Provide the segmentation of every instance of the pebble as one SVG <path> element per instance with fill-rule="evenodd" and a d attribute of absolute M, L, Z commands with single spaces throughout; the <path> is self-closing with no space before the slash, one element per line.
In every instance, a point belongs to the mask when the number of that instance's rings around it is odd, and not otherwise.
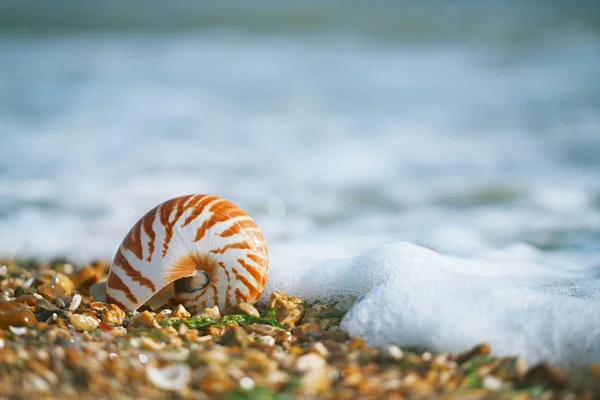
<path fill-rule="evenodd" d="M 397 361 L 401 360 L 403 356 L 403 352 L 401 348 L 394 344 L 390 344 L 392 345 L 383 346 L 381 350 L 381 356 L 383 360 L 386 360 Z"/>
<path fill-rule="evenodd" d="M 37 321 L 34 314 L 27 305 L 13 301 L 0 302 L 0 329 L 8 329 L 9 326 L 19 327 L 24 326 L 37 325 Z"/>
<path fill-rule="evenodd" d="M 299 341 L 304 342 L 312 342 L 323 338 L 324 330 L 316 323 L 312 322 L 308 322 L 295 327 L 292 329 L 292 333 L 297 337 Z"/>
<path fill-rule="evenodd" d="M 74 311 L 80 306 L 81 302 L 81 298 L 80 294 L 77 293 L 73 295 L 71 302 L 68 308 L 68 310 L 72 312 Z"/>
<path fill-rule="evenodd" d="M 241 348 L 245 348 L 249 344 L 250 340 L 248 334 L 242 327 L 238 326 L 229 326 L 225 331 L 221 337 L 221 344 L 225 346 L 231 347 L 236 346 Z"/>
<path fill-rule="evenodd" d="M 241 314 L 248 315 L 256 317 L 260 317 L 260 314 L 256 308 L 249 304 L 244 302 L 241 302 L 231 307 L 227 310 L 227 314 Z"/>
<path fill-rule="evenodd" d="M 523 385 L 538 385 L 548 387 L 554 389 L 562 389 L 568 386 L 568 376 L 566 372 L 557 366 L 546 363 L 541 363 L 528 370 L 522 382 Z"/>
<path fill-rule="evenodd" d="M 162 368 L 156 368 L 152 366 L 147 367 L 146 371 L 149 381 L 158 388 L 168 391 L 181 391 L 190 383 L 192 375 L 190 367 L 186 364 L 178 363 Z"/>
<path fill-rule="evenodd" d="M 37 289 L 37 293 L 41 295 L 46 299 L 53 302 L 56 298 L 66 296 L 69 294 L 63 286 L 47 283 L 47 284 L 40 285 Z"/>
<path fill-rule="evenodd" d="M 521 357 L 508 357 L 501 359 L 497 362 L 498 365 L 490 372 L 495 376 L 505 381 L 521 379 L 527 371 L 526 361 Z"/>
<path fill-rule="evenodd" d="M 94 284 L 98 283 L 101 279 L 99 275 L 97 270 L 90 265 L 87 265 L 79 271 L 74 280 L 74 284 L 79 290 L 86 291 Z"/>
<path fill-rule="evenodd" d="M 211 308 L 206 308 L 201 312 L 197 314 L 194 315 L 194 318 L 210 318 L 215 319 L 217 320 L 221 318 L 220 312 L 218 306 L 215 306 Z"/>
<path fill-rule="evenodd" d="M 482 384 L 485 389 L 494 392 L 499 390 L 502 388 L 503 382 L 502 380 L 496 377 L 489 375 L 483 378 Z"/>
<path fill-rule="evenodd" d="M 160 328 L 160 326 L 153 315 L 148 311 L 146 310 L 134 316 L 130 320 L 130 327 L 155 328 Z"/>
<path fill-rule="evenodd" d="M 288 329 L 292 328 L 302 319 L 305 309 L 303 301 L 297 297 L 285 295 L 283 292 L 275 291 L 272 295 L 268 305 L 268 309 L 274 309 L 276 319 L 284 328 Z"/>
<path fill-rule="evenodd" d="M 71 314 L 68 321 L 72 324 L 75 329 L 82 331 L 92 331 L 98 328 L 100 323 L 96 318 L 89 315 L 77 314 Z"/>
<path fill-rule="evenodd" d="M 171 314 L 170 316 L 173 318 L 190 318 L 191 314 L 187 311 L 183 305 L 179 304 Z"/>
<path fill-rule="evenodd" d="M 491 350 L 489 344 L 485 343 L 482 343 L 467 351 L 458 355 L 455 361 L 460 364 L 464 363 L 475 357 L 480 356 L 486 356 L 490 354 Z"/>
<path fill-rule="evenodd" d="M 326 365 L 326 361 L 321 355 L 314 353 L 309 353 L 299 357 L 295 360 L 294 366 L 298 371 L 303 372 L 313 369 L 322 369 Z"/>
<path fill-rule="evenodd" d="M 111 326 L 118 326 L 122 324 L 126 316 L 125 312 L 120 309 L 117 305 L 113 304 L 109 304 L 104 308 L 102 309 L 101 316 L 102 321 L 107 324 Z"/>

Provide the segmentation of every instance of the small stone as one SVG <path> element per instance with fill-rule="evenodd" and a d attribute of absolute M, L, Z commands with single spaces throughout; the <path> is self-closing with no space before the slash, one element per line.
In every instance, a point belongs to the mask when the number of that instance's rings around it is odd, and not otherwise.
<path fill-rule="evenodd" d="M 58 317 L 67 318 L 69 315 L 69 313 L 65 311 L 60 309 L 51 303 L 47 300 L 43 298 L 38 298 L 36 302 L 35 312 L 34 313 L 37 319 L 41 321 L 45 321 L 50 318 L 54 318 Z"/>
<path fill-rule="evenodd" d="M 271 389 L 276 391 L 281 389 L 285 383 L 289 382 L 289 375 L 284 372 L 280 370 L 273 370 L 268 373 L 264 379 L 264 384 Z"/>
<path fill-rule="evenodd" d="M 53 302 L 56 298 L 61 297 L 69 295 L 68 294 L 63 286 L 47 283 L 40 285 L 37 289 L 37 293 L 41 295 L 46 299 Z"/>
<path fill-rule="evenodd" d="M 116 304 L 110 304 L 102 310 L 101 318 L 103 322 L 109 325 L 113 326 L 117 326 L 122 325 L 123 321 L 126 316 L 125 312 L 120 309 Z"/>
<path fill-rule="evenodd" d="M 209 364 L 207 368 L 201 372 L 201 376 L 197 377 L 195 375 L 191 382 L 197 383 L 199 389 L 206 393 L 214 395 L 226 392 L 236 388 L 236 381 L 232 379 L 220 365 Z"/>
<path fill-rule="evenodd" d="M 127 334 L 127 329 L 121 326 L 117 326 L 113 328 L 108 332 L 113 336 L 116 337 L 120 337 L 128 335 Z"/>
<path fill-rule="evenodd" d="M 38 299 L 36 296 L 28 294 L 18 296 L 15 300 L 16 302 L 23 303 L 29 306 L 35 306 Z"/>
<path fill-rule="evenodd" d="M 248 303 L 242 302 L 231 307 L 227 310 L 227 314 L 241 314 L 253 316 L 258 318 L 260 315 L 257 309 Z"/>
<path fill-rule="evenodd" d="M 262 345 L 264 346 L 271 347 L 275 345 L 276 343 L 275 339 L 271 336 L 263 335 L 257 335 L 256 341 Z"/>
<path fill-rule="evenodd" d="M 72 312 L 74 311 L 80 306 L 81 302 L 81 295 L 77 293 L 74 295 L 73 296 L 71 302 L 68 308 L 68 310 Z"/>
<path fill-rule="evenodd" d="M 146 371 L 149 381 L 157 387 L 163 390 L 170 391 L 181 391 L 190 384 L 192 375 L 191 368 L 186 364 L 178 363 L 160 369 L 150 366 L 147 367 Z"/>
<path fill-rule="evenodd" d="M 10 332 L 14 334 L 16 336 L 20 336 L 26 334 L 28 330 L 27 327 L 23 326 L 24 327 L 19 327 L 9 326 L 9 328 Z"/>
<path fill-rule="evenodd" d="M 383 360 L 397 361 L 401 360 L 403 356 L 403 352 L 401 348 L 394 344 L 392 344 L 387 346 L 383 346 L 381 349 L 380 355 Z"/>
<path fill-rule="evenodd" d="M 491 372 L 491 374 L 505 381 L 509 381 L 518 380 L 522 378 L 527 371 L 526 361 L 521 357 L 508 357 L 500 360 L 498 364 Z"/>
<path fill-rule="evenodd" d="M 97 311 L 101 311 L 105 309 L 106 308 L 106 304 L 102 302 L 98 301 L 97 301 L 90 303 L 90 308 Z"/>
<path fill-rule="evenodd" d="M 0 302 L 0 329 L 8 329 L 9 326 L 19 327 L 24 326 L 37 325 L 36 317 L 29 307 L 25 304 L 12 301 Z"/>
<path fill-rule="evenodd" d="M 360 351 L 365 350 L 367 349 L 367 345 L 365 341 L 360 337 L 353 337 L 348 344 L 348 347 L 351 352 L 354 351 Z"/>
<path fill-rule="evenodd" d="M 94 284 L 100 282 L 101 279 L 96 269 L 89 265 L 88 265 L 81 269 L 75 278 L 74 283 L 77 288 L 82 291 L 87 291 Z"/>
<path fill-rule="evenodd" d="M 179 304 L 172 313 L 171 316 L 173 318 L 189 318 L 192 316 L 191 315 L 185 308 L 182 304 Z"/>
<path fill-rule="evenodd" d="M 51 281 L 53 285 L 57 286 L 61 286 L 67 294 L 67 295 L 71 295 L 72 291 L 76 288 L 72 280 L 66 275 L 58 271 Z"/>
<path fill-rule="evenodd" d="M 538 385 L 551 388 L 556 390 L 566 388 L 568 385 L 568 376 L 565 371 L 558 367 L 548 363 L 540 363 L 527 372 L 521 384 L 525 386 L 532 385 Z"/>
<path fill-rule="evenodd" d="M 249 342 L 249 338 L 247 333 L 242 327 L 238 326 L 229 326 L 222 335 L 221 340 L 221 344 L 225 346 L 232 347 L 238 347 L 243 348 L 247 347 Z"/>
<path fill-rule="evenodd" d="M 333 312 L 336 310 L 328 306 L 329 305 L 323 304 L 318 303 L 313 305 L 308 309 L 306 310 L 302 320 L 303 323 L 310 322 L 318 322 L 322 319 L 321 316 L 327 313 Z"/>
<path fill-rule="evenodd" d="M 297 337 L 299 341 L 304 342 L 311 342 L 316 341 L 322 339 L 324 331 L 319 325 L 313 322 L 308 322 L 310 323 L 305 323 L 296 327 L 292 329 L 292 333 Z"/>
<path fill-rule="evenodd" d="M 140 347 L 144 349 L 157 351 L 160 350 L 164 349 L 165 346 L 163 344 L 152 338 L 147 336 L 144 336 L 140 338 Z"/>
<path fill-rule="evenodd" d="M 98 328 L 100 323 L 96 318 L 89 315 L 77 314 L 71 314 L 68 321 L 72 324 L 75 329 L 82 331 L 88 331 L 86 332 L 92 331 Z"/>
<path fill-rule="evenodd" d="M 309 351 L 317 354 L 326 359 L 327 358 L 329 357 L 329 353 L 326 347 L 324 346 L 322 342 L 316 342 L 310 347 Z"/>
<path fill-rule="evenodd" d="M 242 377 L 239 381 L 239 388 L 246 391 L 252 389 L 255 385 L 255 383 L 251 378 L 247 377 Z"/>
<path fill-rule="evenodd" d="M 208 333 L 213 337 L 219 337 L 223 335 L 225 331 L 225 327 L 221 326 L 213 326 L 215 325 L 208 327 Z"/>
<path fill-rule="evenodd" d="M 296 341 L 296 337 L 289 332 L 283 329 L 264 324 L 253 324 L 242 327 L 249 333 L 255 333 L 261 335 L 266 335 L 270 336 L 274 338 L 277 344 L 292 343 Z"/>
<path fill-rule="evenodd" d="M 134 327 L 151 328 L 160 328 L 160 326 L 154 317 L 150 312 L 146 310 L 134 316 L 130 320 L 130 326 Z"/>
<path fill-rule="evenodd" d="M 304 374 L 300 380 L 299 386 L 301 390 L 310 393 L 319 393 L 325 390 L 330 387 L 331 381 L 328 374 L 321 370 L 314 369 Z"/>
<path fill-rule="evenodd" d="M 488 356 L 491 352 L 490 346 L 486 343 L 482 343 L 467 351 L 458 355 L 455 361 L 460 364 L 464 363 L 475 357 L 480 356 Z"/>
<path fill-rule="evenodd" d="M 483 378 L 482 384 L 485 389 L 491 391 L 497 391 L 501 389 L 504 382 L 500 379 L 491 375 L 488 375 Z"/>
<path fill-rule="evenodd" d="M 294 364 L 294 368 L 300 372 L 303 372 L 314 369 L 322 369 L 326 364 L 325 359 L 321 356 L 315 353 L 309 353 L 304 355 L 297 358 Z"/>
<path fill-rule="evenodd" d="M 343 343 L 327 340 L 323 340 L 325 341 L 320 342 L 325 346 L 330 355 L 330 360 L 334 361 L 335 360 L 345 359 L 347 355 L 348 351 L 348 347 Z"/>
<path fill-rule="evenodd" d="M 330 331 L 325 331 L 323 334 L 323 339 L 325 340 L 329 340 L 342 343 L 346 342 L 349 338 L 348 334 L 346 332 L 340 331 L 328 330 Z"/>
<path fill-rule="evenodd" d="M 272 295 L 268 307 L 275 310 L 275 318 L 284 328 L 289 329 L 294 327 L 303 317 L 305 307 L 301 299 L 296 297 L 290 296 L 276 290 Z"/>
<path fill-rule="evenodd" d="M 211 308 L 206 308 L 200 313 L 194 315 L 194 318 L 211 318 L 217 320 L 221 318 L 220 312 L 218 306 L 215 306 Z"/>

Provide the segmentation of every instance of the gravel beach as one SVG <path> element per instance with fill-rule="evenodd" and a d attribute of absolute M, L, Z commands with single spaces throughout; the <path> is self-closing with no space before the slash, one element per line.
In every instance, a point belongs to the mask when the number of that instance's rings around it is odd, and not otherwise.
<path fill-rule="evenodd" d="M 223 316 L 215 307 L 193 316 L 179 304 L 172 304 L 160 310 L 143 309 L 137 312 L 126 312 L 115 305 L 94 301 L 90 295 L 90 286 L 105 279 L 109 266 L 104 260 L 77 267 L 65 261 L 47 263 L 5 259 L 0 262 L 0 398 L 150 398 L 300 399 L 307 398 L 346 399 L 366 398 L 515 399 L 541 398 L 592 399 L 600 397 L 600 362 L 576 371 L 567 371 L 550 364 L 530 365 L 521 357 L 494 358 L 489 346 L 484 343 L 458 354 L 438 353 L 422 349 L 395 346 L 370 347 L 359 337 L 351 338 L 338 328 L 345 311 L 335 304 L 308 304 L 300 299 L 276 291 L 267 305 L 259 307 L 238 303 Z"/>

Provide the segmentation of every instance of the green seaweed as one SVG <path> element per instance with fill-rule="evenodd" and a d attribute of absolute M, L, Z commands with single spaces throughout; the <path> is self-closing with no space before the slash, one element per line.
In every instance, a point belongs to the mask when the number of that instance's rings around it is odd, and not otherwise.
<path fill-rule="evenodd" d="M 267 388 L 258 386 L 251 389 L 247 390 L 238 389 L 234 391 L 230 392 L 225 396 L 225 400 L 282 400 L 288 397 L 286 397 L 273 392 Z"/>
<path fill-rule="evenodd" d="M 192 329 L 196 329 L 207 328 L 211 326 L 222 326 L 234 324 L 240 325 L 242 326 L 256 323 L 260 324 L 264 324 L 277 327 L 281 327 L 280 325 L 274 317 L 274 311 L 268 310 L 265 317 L 259 317 L 243 314 L 233 314 L 224 316 L 218 320 L 210 317 L 194 318 L 187 318 L 183 319 L 175 318 L 166 318 L 160 321 L 160 324 L 165 327 L 176 327 L 183 323 Z"/>
<path fill-rule="evenodd" d="M 466 386 L 470 388 L 477 388 L 482 387 L 483 382 L 481 378 L 478 373 L 479 368 L 492 360 L 491 356 L 476 356 L 471 359 L 464 364 L 461 368 L 464 372 L 466 377 Z"/>
<path fill-rule="evenodd" d="M 301 377 L 297 376 L 291 376 L 285 386 L 285 390 L 293 391 L 299 388 L 301 384 Z"/>
<path fill-rule="evenodd" d="M 19 286 L 15 288 L 14 292 L 14 296 L 17 297 L 21 296 L 22 295 L 26 294 L 26 290 L 23 287 Z"/>

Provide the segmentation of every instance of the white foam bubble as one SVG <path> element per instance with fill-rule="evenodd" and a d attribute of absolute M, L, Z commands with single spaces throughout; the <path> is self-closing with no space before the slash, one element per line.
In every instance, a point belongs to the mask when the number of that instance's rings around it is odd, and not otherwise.
<path fill-rule="evenodd" d="M 399 242 L 352 259 L 326 262 L 313 267 L 282 271 L 272 270 L 269 288 L 282 288 L 309 300 L 328 300 L 348 296 L 360 296 L 359 300 L 349 311 L 342 324 L 342 328 L 352 335 L 364 336 L 371 345 L 391 343 L 402 345 L 420 345 L 440 351 L 462 351 L 481 342 L 489 342 L 496 355 L 522 355 L 531 363 L 548 360 L 565 364 L 588 361 L 600 355 L 600 301 L 590 296 L 585 297 L 575 291 L 590 292 L 589 282 L 580 285 L 574 283 L 588 278 L 586 270 L 552 269 L 527 261 L 477 261 L 446 256 L 412 244 Z"/>

